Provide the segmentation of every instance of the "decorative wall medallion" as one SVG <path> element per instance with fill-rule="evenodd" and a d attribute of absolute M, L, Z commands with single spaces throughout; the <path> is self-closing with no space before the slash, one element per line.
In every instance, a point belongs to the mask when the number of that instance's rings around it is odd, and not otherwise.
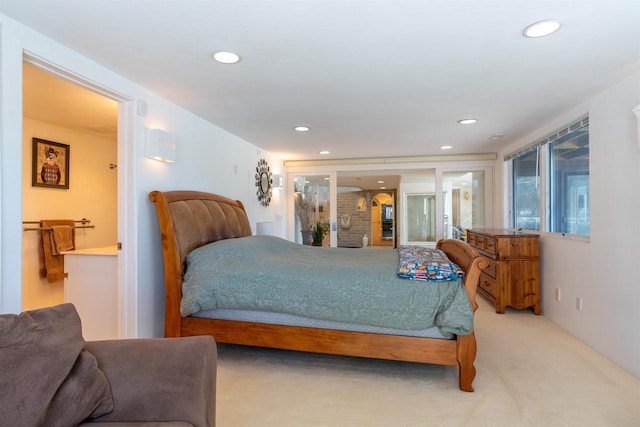
<path fill-rule="evenodd" d="M 265 207 L 269 205 L 271 200 L 272 194 L 272 174 L 268 165 L 265 159 L 260 159 L 256 168 L 255 183 L 257 190 L 256 195 L 257 193 L 258 201 Z"/>

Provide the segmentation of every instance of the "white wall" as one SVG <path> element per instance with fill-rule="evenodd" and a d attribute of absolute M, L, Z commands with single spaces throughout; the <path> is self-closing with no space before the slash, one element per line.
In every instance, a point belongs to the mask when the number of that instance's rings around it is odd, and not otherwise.
<path fill-rule="evenodd" d="M 0 312 L 15 312 L 21 309 L 21 292 L 19 268 L 21 264 L 21 251 L 17 249 L 15 243 L 21 241 L 21 190 L 20 179 L 22 172 L 21 160 L 22 156 L 21 142 L 22 134 L 22 61 L 12 60 L 21 56 L 21 42 L 13 27 L 6 22 L 0 13 Z M 18 286 L 9 286 L 14 282 Z"/>
<path fill-rule="evenodd" d="M 164 305 L 164 297 L 161 244 L 154 204 L 148 200 L 148 193 L 154 190 L 195 190 L 211 192 L 239 200 L 244 203 L 254 232 L 257 221 L 276 221 L 276 214 L 283 214 L 279 191 L 274 191 L 274 198 L 268 208 L 261 206 L 257 200 L 255 182 L 255 169 L 260 158 L 266 158 L 270 166 L 276 170 L 281 168 L 281 162 L 256 147 L 196 116 L 149 93 L 146 98 L 149 114 L 143 121 L 146 127 L 158 127 L 177 136 L 177 157 L 175 163 L 162 163 L 144 157 L 143 143 L 139 145 L 134 155 L 136 162 L 136 194 L 138 231 L 136 239 L 140 247 L 136 264 L 138 269 L 138 298 L 142 307 L 152 301 L 153 310 L 146 310 L 146 314 L 139 318 L 139 330 L 160 332 L 156 327 L 164 323 L 164 310 L 157 310 Z"/>
<path fill-rule="evenodd" d="M 127 193 L 121 196 L 126 205 L 118 208 L 127 212 L 119 225 L 119 238 L 126 246 L 120 257 L 126 257 L 128 262 L 118 263 L 129 267 L 124 275 L 123 291 L 128 297 L 129 305 L 122 308 L 128 318 L 127 336 L 161 336 L 163 332 L 164 302 L 163 272 L 160 239 L 154 205 L 147 199 L 150 190 L 194 189 L 214 192 L 244 201 L 253 228 L 257 221 L 274 221 L 278 230 L 276 219 L 284 214 L 278 191 L 268 208 L 260 206 L 255 195 L 254 174 L 259 159 L 264 156 L 275 173 L 282 169 L 282 162 L 251 144 L 226 132 L 81 55 L 0 14 L 0 104 L 2 108 L 0 138 L 0 253 L 0 312 L 19 312 L 21 308 L 21 252 L 15 244 L 21 240 L 22 194 L 21 180 L 22 172 L 22 70 L 23 52 L 53 65 L 57 68 L 100 87 L 125 102 L 120 107 L 119 118 L 129 118 L 129 126 L 119 130 L 119 135 L 126 137 L 128 142 L 124 147 L 119 140 L 118 166 L 119 184 Z M 178 137 L 177 163 L 163 164 L 144 157 L 144 127 L 164 129 Z M 143 100 L 147 106 L 147 115 L 136 115 L 136 100 Z"/>
<path fill-rule="evenodd" d="M 590 124 L 590 150 L 591 234 L 589 241 L 574 240 L 553 235 L 542 235 L 541 240 L 542 310 L 544 315 L 634 375 L 640 378 L 640 311 L 637 306 L 640 296 L 640 290 L 637 267 L 640 253 L 638 248 L 640 200 L 640 147 L 637 132 L 637 121 L 631 109 L 640 104 L 640 71 L 625 80 L 574 108 L 504 150 L 499 157 L 536 140 L 588 112 Z M 583 297 L 583 311 L 576 310 L 576 297 Z M 561 301 L 557 302 L 554 297 L 555 288 L 561 288 Z M 496 189 L 496 195 L 503 192 L 502 181 Z"/>

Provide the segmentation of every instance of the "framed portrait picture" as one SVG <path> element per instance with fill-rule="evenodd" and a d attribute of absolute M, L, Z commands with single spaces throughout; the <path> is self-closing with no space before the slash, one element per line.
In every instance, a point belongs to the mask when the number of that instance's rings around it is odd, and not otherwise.
<path fill-rule="evenodd" d="M 69 166 L 70 146 L 68 145 L 37 138 L 33 138 L 32 155 L 32 186 L 67 189 L 69 188 Z"/>

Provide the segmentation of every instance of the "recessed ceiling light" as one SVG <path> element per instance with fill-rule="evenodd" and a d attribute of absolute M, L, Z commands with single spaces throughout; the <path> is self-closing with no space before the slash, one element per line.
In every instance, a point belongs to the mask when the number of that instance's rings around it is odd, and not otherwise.
<path fill-rule="evenodd" d="M 380 180 L 376 182 L 379 184 L 384 184 L 384 181 L 382 180 Z"/>
<path fill-rule="evenodd" d="M 294 130 L 300 132 L 306 132 L 310 130 L 311 129 L 307 126 L 298 126 L 294 127 Z"/>
<path fill-rule="evenodd" d="M 525 37 L 532 38 L 542 37 L 551 34 L 556 31 L 560 28 L 560 22 L 556 20 L 543 20 L 530 25 L 524 29 L 523 34 Z"/>
<path fill-rule="evenodd" d="M 387 188 L 385 186 L 381 186 L 380 188 L 381 190 L 385 190 Z"/>
<path fill-rule="evenodd" d="M 330 154 L 330 151 L 324 150 L 322 151 L 320 151 L 319 154 L 324 155 Z"/>
<path fill-rule="evenodd" d="M 224 64 L 234 64 L 240 61 L 240 57 L 236 54 L 231 52 L 223 51 L 219 51 L 221 52 L 216 52 L 212 54 L 213 58 L 217 61 Z"/>
<path fill-rule="evenodd" d="M 467 119 L 462 119 L 458 121 L 458 123 L 463 124 L 473 124 L 477 122 L 477 119 L 469 118 Z"/>
<path fill-rule="evenodd" d="M 506 134 L 494 134 L 488 139 L 492 141 L 499 140 L 506 136 Z"/>
<path fill-rule="evenodd" d="M 452 149 L 452 146 L 450 145 L 446 145 L 439 147 L 443 150 L 447 150 Z"/>

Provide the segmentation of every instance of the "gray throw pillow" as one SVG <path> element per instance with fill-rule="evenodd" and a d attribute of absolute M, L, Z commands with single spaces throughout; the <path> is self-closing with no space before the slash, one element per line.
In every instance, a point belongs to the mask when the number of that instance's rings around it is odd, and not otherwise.
<path fill-rule="evenodd" d="M 84 349 L 80 318 L 72 304 L 63 304 L 58 306 L 24 312 L 19 315 L 8 314 L 0 315 L 0 425 L 28 426 L 75 426 L 87 418 L 100 416 L 113 411 L 113 401 L 109 384 L 103 372 L 98 368 L 96 358 Z"/>

